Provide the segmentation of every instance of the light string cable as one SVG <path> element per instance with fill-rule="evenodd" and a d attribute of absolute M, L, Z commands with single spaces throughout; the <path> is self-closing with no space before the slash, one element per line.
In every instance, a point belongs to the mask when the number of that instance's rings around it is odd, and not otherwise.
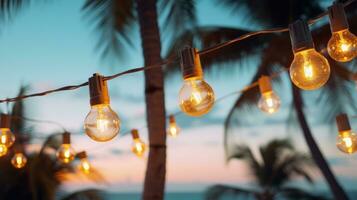
<path fill-rule="evenodd" d="M 199 51 L 199 54 L 202 55 L 212 52 L 227 46 L 241 41 L 257 35 L 265 34 L 278 33 L 286 32 L 290 29 L 286 28 L 274 28 L 251 32 L 243 35 L 236 38 L 213 46 Z M 28 98 L 40 96 L 44 96 L 52 93 L 70 90 L 74 90 L 88 85 L 88 82 L 86 82 L 76 85 L 72 85 L 66 86 L 51 90 L 21 96 L 12 98 L 0 99 L 0 103 L 9 102 L 13 102 L 21 100 Z M 172 62 L 177 61 L 177 57 L 173 56 L 165 60 L 161 63 L 135 68 L 105 77 L 104 80 L 111 80 L 124 75 L 152 69 L 159 68 Z M 326 11 L 315 17 L 308 20 L 308 24 L 313 24 L 327 15 L 327 11 Z M 351 4 L 357 0 L 349 0 L 343 4 L 345 7 Z"/>

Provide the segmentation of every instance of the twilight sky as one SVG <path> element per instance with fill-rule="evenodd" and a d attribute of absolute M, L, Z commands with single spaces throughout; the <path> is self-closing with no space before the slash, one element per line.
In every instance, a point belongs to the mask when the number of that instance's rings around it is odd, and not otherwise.
<path fill-rule="evenodd" d="M 95 72 L 100 72 L 106 75 L 142 65 L 143 61 L 140 47 L 128 49 L 129 57 L 118 64 L 103 62 L 95 48 L 97 35 L 80 10 L 83 1 L 62 0 L 49 3 L 35 3 L 18 14 L 10 24 L 2 24 L 0 31 L 0 71 L 1 76 L 0 99 L 15 96 L 21 84 L 30 84 L 32 92 L 56 88 L 64 85 L 82 83 Z M 201 118 L 192 118 L 181 115 L 176 119 L 183 130 L 178 138 L 168 138 L 168 191 L 201 190 L 207 186 L 216 183 L 242 184 L 252 182 L 248 171 L 242 162 L 234 161 L 227 165 L 224 158 L 223 141 L 223 122 L 236 97 L 232 97 L 217 104 L 212 112 Z M 92 142 L 81 129 L 84 118 L 89 111 L 88 87 L 74 91 L 69 91 L 26 100 L 28 117 L 55 121 L 61 123 L 68 129 L 78 134 L 72 139 L 75 150 L 86 149 L 94 166 L 98 168 L 106 178 L 110 185 L 96 185 L 80 177 L 74 177 L 65 185 L 74 188 L 91 186 L 104 188 L 114 191 L 140 191 L 145 171 L 146 160 L 137 158 L 130 152 L 131 138 L 127 136 L 119 137 L 105 144 Z M 145 108 L 143 93 L 143 73 L 136 73 L 108 82 L 113 107 L 121 118 L 124 132 L 132 128 L 139 128 L 145 126 Z M 282 109 L 278 114 L 268 117 L 256 112 L 260 123 L 246 127 L 237 129 L 241 139 L 255 147 L 272 138 L 281 137 L 292 137 L 300 150 L 307 151 L 298 129 L 286 129 L 285 120 L 290 100 L 288 93 L 289 83 L 285 77 L 286 86 L 276 89 L 282 98 Z M 327 127 L 316 124 L 313 129 L 316 138 L 343 185 L 350 189 L 357 184 L 357 175 L 354 167 L 357 163 L 357 155 L 347 156 L 335 150 L 335 128 Z M 238 90 L 248 83 L 252 74 L 249 70 L 242 71 L 233 73 L 207 74 L 206 79 L 214 89 L 217 97 Z M 206 25 L 224 25 L 246 27 L 250 24 L 243 20 L 244 16 L 234 18 L 221 7 L 204 2 L 198 5 L 199 11 L 199 23 Z M 166 84 L 166 105 L 168 113 L 178 111 L 177 94 L 181 84 L 181 78 L 178 74 L 170 77 L 170 82 Z M 33 124 L 39 133 L 48 134 L 59 130 L 57 126 L 46 124 Z M 317 180 L 316 189 L 327 188 L 317 171 L 313 171 Z M 248 66 L 257 63 L 252 59 L 242 63 Z M 146 141 L 148 135 L 144 128 L 140 133 Z M 31 149 L 36 149 L 41 141 L 35 141 Z M 0 105 L 0 109 L 5 109 L 7 105 Z M 309 117 L 313 125 L 314 119 Z"/>

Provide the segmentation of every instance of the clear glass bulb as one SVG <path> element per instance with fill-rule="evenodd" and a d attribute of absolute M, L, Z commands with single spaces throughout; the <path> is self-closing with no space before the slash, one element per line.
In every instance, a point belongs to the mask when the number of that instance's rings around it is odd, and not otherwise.
<path fill-rule="evenodd" d="M 293 83 L 298 87 L 305 90 L 312 90 L 317 89 L 324 85 L 328 81 L 330 74 L 330 67 L 328 62 L 326 58 L 322 55 L 313 49 L 307 49 L 294 54 L 294 59 L 290 67 L 290 76 Z"/>
<path fill-rule="evenodd" d="M 1 128 L 0 131 L 1 132 L 0 135 L 0 144 L 4 145 L 8 148 L 12 146 L 15 141 L 15 136 L 9 128 Z"/>
<path fill-rule="evenodd" d="M 329 41 L 327 47 L 328 52 L 331 57 L 335 60 L 341 62 L 345 62 L 349 61 L 353 59 L 357 56 L 357 37 L 347 29 L 342 31 L 334 32 L 333 31 L 332 36 Z"/>
<path fill-rule="evenodd" d="M 177 137 L 179 135 L 180 129 L 177 125 L 177 123 L 175 122 L 170 122 L 169 125 L 169 127 L 167 131 L 169 136 L 173 137 Z"/>
<path fill-rule="evenodd" d="M 24 167 L 26 165 L 27 161 L 27 159 L 23 153 L 15 153 L 15 154 L 11 160 L 11 162 L 14 167 L 19 169 Z"/>
<path fill-rule="evenodd" d="M 135 138 L 137 139 L 134 139 L 132 147 L 132 152 L 139 157 L 142 157 L 143 156 L 145 152 L 147 147 L 146 148 L 146 144 L 139 138 Z"/>
<path fill-rule="evenodd" d="M 73 149 L 70 144 L 62 144 L 58 150 L 57 151 L 56 155 L 59 161 L 65 164 L 67 164 L 74 160 L 76 154 L 74 150 Z"/>
<path fill-rule="evenodd" d="M 179 93 L 179 104 L 182 111 L 187 114 L 191 116 L 201 116 L 209 112 L 213 106 L 214 105 L 215 97 L 213 89 L 202 79 L 200 78 L 191 78 L 184 80 L 184 84 Z"/>
<path fill-rule="evenodd" d="M 112 139 L 119 133 L 120 127 L 120 120 L 118 116 L 111 108 L 109 104 L 98 104 L 100 105 L 96 105 L 92 106 L 91 110 L 87 116 L 85 120 L 85 124 L 84 126 L 86 134 L 91 138 L 96 141 L 103 142 L 108 141 Z"/>
<path fill-rule="evenodd" d="M 80 161 L 79 166 L 78 164 L 78 169 L 84 173 L 87 174 L 89 174 L 91 169 L 91 166 L 87 158 L 82 158 Z"/>
<path fill-rule="evenodd" d="M 340 151 L 341 151 L 344 153 L 350 154 L 354 153 L 357 149 L 357 138 L 356 134 L 351 132 L 352 131 L 345 131 L 338 134 L 337 141 L 336 145 Z"/>
<path fill-rule="evenodd" d="M 266 92 L 261 95 L 261 97 L 258 102 L 258 106 L 262 111 L 270 114 L 274 113 L 279 110 L 280 106 L 280 98 L 272 91 L 270 92 Z"/>
<path fill-rule="evenodd" d="M 4 145 L 0 144 L 0 157 L 1 157 L 6 155 L 8 151 L 8 148 Z"/>

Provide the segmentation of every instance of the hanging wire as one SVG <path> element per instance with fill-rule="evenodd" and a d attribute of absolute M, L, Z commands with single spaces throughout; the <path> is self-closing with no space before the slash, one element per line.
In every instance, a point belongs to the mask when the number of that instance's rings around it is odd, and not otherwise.
<path fill-rule="evenodd" d="M 287 32 L 290 29 L 286 28 L 274 28 L 251 32 L 243 35 L 234 39 L 221 43 L 200 51 L 199 52 L 200 56 L 208 53 L 222 48 L 249 38 L 255 36 L 263 34 L 267 34 Z M 13 102 L 21 100 L 28 98 L 40 96 L 44 96 L 52 93 L 64 91 L 74 90 L 88 85 L 88 81 L 80 84 L 61 87 L 59 88 L 42 92 L 25 95 L 12 98 L 8 98 L 0 100 L 0 103 L 9 102 Z M 163 62 L 147 66 L 135 68 L 122 72 L 112 75 L 104 77 L 104 80 L 111 80 L 127 74 L 129 74 L 152 69 L 159 68 L 175 61 L 177 61 L 177 57 L 172 56 L 172 57 L 163 61 Z M 307 21 L 309 25 L 313 24 L 327 15 L 327 10 L 319 15 Z M 349 0 L 343 4 L 345 7 L 351 4 L 357 0 Z"/>

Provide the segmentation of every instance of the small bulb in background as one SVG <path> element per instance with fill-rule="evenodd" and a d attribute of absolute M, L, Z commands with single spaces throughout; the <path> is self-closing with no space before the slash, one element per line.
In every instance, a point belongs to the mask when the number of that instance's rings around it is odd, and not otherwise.
<path fill-rule="evenodd" d="M 212 108 L 215 101 L 215 97 L 214 92 L 210 85 L 205 82 L 203 78 L 203 73 L 198 52 L 196 51 L 198 50 L 188 47 L 181 50 L 181 66 L 184 80 L 184 84 L 180 90 L 179 95 L 179 104 L 182 111 L 188 115 L 193 116 L 201 116 L 208 113 Z"/>
<path fill-rule="evenodd" d="M 343 4 L 339 3 L 334 3 L 328 10 L 332 35 L 328 43 L 327 48 L 329 55 L 335 60 L 339 62 L 347 62 L 353 60 L 357 55 L 357 37 L 349 31 L 349 27 L 347 19 L 345 13 L 344 9 Z"/>
<path fill-rule="evenodd" d="M 91 166 L 88 160 L 88 159 L 87 155 L 85 151 L 83 151 L 79 153 L 78 152 L 77 156 L 80 160 L 80 162 L 78 166 L 78 169 L 84 173 L 87 174 L 89 174 L 91 170 Z"/>
<path fill-rule="evenodd" d="M 258 80 L 261 96 L 258 102 L 258 107 L 264 112 L 270 114 L 272 114 L 278 111 L 280 107 L 280 98 L 276 95 L 272 89 L 270 79 L 268 76 L 263 76 Z"/>
<path fill-rule="evenodd" d="M 1 157 L 6 155 L 8 151 L 8 148 L 4 145 L 0 144 L 0 157 Z"/>
<path fill-rule="evenodd" d="M 328 62 L 326 58 L 315 50 L 311 34 L 308 27 L 308 23 L 299 20 L 289 25 L 290 36 L 294 54 L 294 58 L 291 64 L 290 69 L 290 76 L 292 81 L 295 85 L 301 89 L 308 90 L 313 90 L 317 89 L 321 87 L 328 81 L 330 74 L 330 67 Z"/>
<path fill-rule="evenodd" d="M 0 144 L 4 145 L 8 148 L 9 148 L 14 144 L 15 140 L 15 136 L 10 129 L 11 123 L 11 116 L 6 114 L 1 114 L 0 119 Z"/>
<path fill-rule="evenodd" d="M 89 78 L 90 99 L 91 109 L 89 113 L 86 117 L 84 124 L 84 128 L 87 135 L 92 139 L 99 142 L 103 142 L 108 141 L 112 139 L 119 133 L 120 127 L 120 120 L 117 114 L 111 109 L 110 105 L 110 101 L 107 84 L 103 76 L 94 73 L 93 77 Z"/>
<path fill-rule="evenodd" d="M 72 147 L 71 148 L 70 139 L 70 133 L 66 132 L 67 133 L 63 133 L 62 138 L 63 139 L 62 144 L 59 149 L 58 149 L 56 154 L 57 158 L 61 163 L 66 164 L 67 164 L 74 160 L 76 154 Z"/>
<path fill-rule="evenodd" d="M 357 138 L 356 134 L 352 132 L 348 118 L 346 114 L 341 114 L 336 117 L 336 120 L 339 133 L 337 139 L 336 145 L 340 151 L 347 154 L 351 154 L 357 151 Z"/>
<path fill-rule="evenodd" d="M 137 129 L 132 129 L 131 132 L 133 140 L 132 149 L 132 151 L 136 156 L 141 157 L 145 154 L 147 148 L 145 143 L 140 139 L 139 134 Z"/>
<path fill-rule="evenodd" d="M 11 162 L 14 167 L 18 169 L 25 167 L 26 163 L 27 163 L 27 159 L 23 153 L 21 152 L 15 152 L 14 156 L 12 157 Z"/>
<path fill-rule="evenodd" d="M 177 124 L 174 116 L 172 115 L 170 115 L 169 118 L 169 126 L 167 132 L 169 136 L 173 137 L 177 137 L 179 135 L 180 131 L 180 129 Z"/>

